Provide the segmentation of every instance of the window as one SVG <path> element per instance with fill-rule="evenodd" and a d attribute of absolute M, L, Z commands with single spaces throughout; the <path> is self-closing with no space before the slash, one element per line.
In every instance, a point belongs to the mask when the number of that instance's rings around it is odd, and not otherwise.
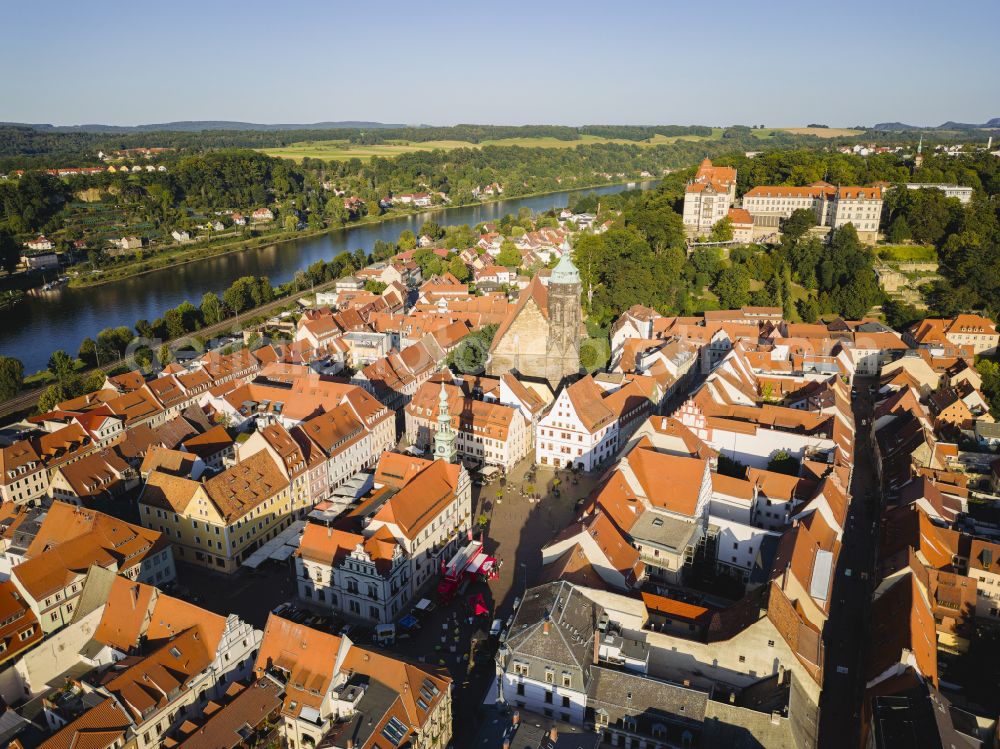
<path fill-rule="evenodd" d="M 741 655 L 739 657 L 739 662 L 741 663 L 745 663 L 746 659 L 745 660 L 745 656 Z"/>
<path fill-rule="evenodd" d="M 546 669 L 545 674 L 545 682 L 549 684 L 554 684 L 554 671 L 550 670 L 551 669 Z"/>
<path fill-rule="evenodd" d="M 562 707 L 566 708 L 570 707 L 570 698 L 566 695 L 562 696 Z"/>

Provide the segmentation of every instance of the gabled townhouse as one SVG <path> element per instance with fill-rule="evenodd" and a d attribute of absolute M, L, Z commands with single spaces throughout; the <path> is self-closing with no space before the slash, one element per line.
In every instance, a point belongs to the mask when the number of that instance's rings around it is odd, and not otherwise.
<path fill-rule="evenodd" d="M 151 472 L 138 500 L 140 522 L 147 528 L 158 530 L 168 539 L 181 560 L 230 573 L 235 571 L 245 559 L 263 543 L 273 538 L 291 523 L 290 485 L 283 470 L 268 451 L 262 450 L 204 481 L 197 481 L 158 471 Z"/>
<path fill-rule="evenodd" d="M 968 347 L 974 355 L 995 353 L 1000 340 L 1000 336 L 993 321 L 980 315 L 968 314 L 961 314 L 951 319 L 929 318 L 915 323 L 903 333 L 903 338 L 914 347 L 925 349 L 936 349 Z"/>
<path fill-rule="evenodd" d="M 1000 544 L 983 539 L 973 538 L 970 542 L 968 561 L 969 575 L 977 579 L 975 612 L 976 616 L 986 621 L 996 621 L 1000 616 Z"/>
<path fill-rule="evenodd" d="M 295 559 L 298 594 L 307 603 L 321 609 L 375 623 L 387 623 L 399 618 L 413 595 L 411 582 L 413 570 L 402 547 L 385 526 L 369 536 L 328 526 L 309 523 L 305 528 Z"/>
<path fill-rule="evenodd" d="M 80 505 L 99 499 L 115 499 L 138 485 L 138 473 L 112 449 L 105 449 L 86 456 L 77 461 L 57 467 L 53 472 L 49 484 L 49 494 L 54 500 Z"/>
<path fill-rule="evenodd" d="M 331 749 L 348 749 L 381 746 L 411 746 L 415 749 L 429 749 L 447 745 L 452 737 L 451 680 L 438 669 L 392 658 L 383 653 L 358 647 L 347 637 L 333 635 L 272 615 L 268 620 L 254 670 L 259 679 L 268 679 L 279 685 L 283 692 L 280 727 L 281 736 L 289 747 L 325 746 Z"/>
<path fill-rule="evenodd" d="M 252 675 L 254 658 L 263 634 L 235 614 L 220 615 L 165 593 L 155 587 L 106 573 L 98 573 L 86 583 L 95 587 L 107 588 L 107 599 L 93 637 L 95 647 L 87 648 L 88 656 L 98 667 L 146 653 L 160 641 L 169 640 L 197 627 L 212 658 L 201 679 L 190 687 L 199 703 L 223 695 L 229 683 L 247 679 Z"/>
<path fill-rule="evenodd" d="M 12 567 L 11 577 L 21 597 L 29 606 L 46 635 L 71 622 L 89 568 L 95 564 L 132 580 L 153 584 L 166 584 L 175 579 L 176 575 L 170 545 L 160 533 L 116 519 L 110 516 L 57 501 L 49 507 L 37 533 L 26 550 L 24 560 Z"/>
<path fill-rule="evenodd" d="M 606 403 L 609 393 L 601 389 L 589 374 L 579 380 L 563 388 L 551 405 L 548 412 L 538 421 L 535 438 L 535 464 L 559 467 L 575 466 L 589 472 L 611 459 L 618 445 L 619 415 Z"/>
<path fill-rule="evenodd" d="M 272 727 L 279 720 L 282 703 L 282 691 L 278 684 L 268 679 L 258 679 L 247 685 L 235 681 L 228 687 L 223 698 L 212 701 L 201 716 L 190 716 L 171 736 L 172 746 L 178 749 L 240 749 L 248 745 L 257 745 L 265 741 L 272 732 Z"/>
<path fill-rule="evenodd" d="M 104 699 L 58 731 L 43 746 L 53 747 L 104 746 L 101 742 L 111 739 L 107 746 L 119 747 L 126 745 L 141 749 L 163 746 L 167 735 L 203 708 L 203 703 L 225 692 L 227 681 L 244 678 L 252 672 L 255 652 L 262 635 L 234 616 L 223 617 L 161 593 L 157 589 L 120 578 L 101 582 L 109 593 L 88 652 L 96 654 L 97 672 L 85 678 L 84 685 L 98 699 Z"/>
<path fill-rule="evenodd" d="M 20 440 L 8 446 L 0 447 L 0 498 L 4 504 L 11 503 L 19 505 L 33 505 L 47 495 L 48 487 L 48 472 L 41 458 L 29 440 Z"/>
<path fill-rule="evenodd" d="M 226 429 L 221 425 L 215 425 L 204 432 L 190 437 L 180 443 L 180 449 L 198 457 L 207 467 L 218 470 L 231 463 L 235 458 L 235 442 Z"/>
<path fill-rule="evenodd" d="M 262 451 L 267 452 L 281 471 L 288 485 L 290 513 L 296 518 L 302 518 L 315 504 L 315 500 L 311 494 L 306 457 L 298 441 L 281 424 L 272 424 L 258 429 L 239 447 L 238 460 L 245 460 Z"/>
<path fill-rule="evenodd" d="M 961 533 L 934 525 L 923 509 L 912 505 L 892 508 L 883 515 L 879 553 L 877 597 L 901 575 L 914 574 L 925 596 L 933 614 L 938 649 L 957 654 L 967 651 L 974 628 L 978 599 L 976 574 L 968 574 L 971 549 L 971 538 Z"/>
<path fill-rule="evenodd" d="M 528 454 L 531 444 L 531 425 L 519 409 L 499 403 L 478 399 L 450 381 L 450 377 L 446 377 L 450 382 L 430 380 L 420 387 L 405 408 L 405 435 L 410 444 L 426 451 L 432 446 L 442 418 L 455 430 L 458 456 L 463 462 L 499 467 L 509 471 Z"/>
<path fill-rule="evenodd" d="M 310 495 L 315 503 L 327 499 L 346 481 L 358 472 L 374 466 L 382 452 L 390 448 L 394 442 L 394 414 L 369 396 L 371 403 L 378 406 L 377 415 L 371 414 L 369 410 L 355 410 L 351 400 L 303 422 L 291 430 L 292 437 L 297 441 L 309 464 Z"/>
<path fill-rule="evenodd" d="M 352 377 L 351 383 L 362 387 L 377 398 L 389 408 L 398 412 L 402 410 L 423 383 L 430 379 L 437 370 L 442 357 L 439 349 L 434 341 L 423 338 L 417 343 L 406 347 L 366 366 Z"/>
<path fill-rule="evenodd" d="M 0 666 L 17 657 L 21 652 L 41 641 L 44 635 L 38 620 L 30 606 L 19 591 L 16 585 L 11 579 L 0 581 Z"/>
<path fill-rule="evenodd" d="M 84 745 L 91 749 L 122 749 L 127 743 L 127 739 L 132 723 L 126 709 L 114 698 L 108 697 L 54 734 L 39 745 L 39 749 L 74 749 Z"/>
<path fill-rule="evenodd" d="M 695 347 L 676 338 L 660 339 L 632 338 L 624 342 L 617 362 L 611 371 L 652 377 L 657 383 L 662 393 L 661 405 L 676 393 L 686 392 L 692 378 L 697 371 L 698 352 Z"/>
<path fill-rule="evenodd" d="M 546 581 L 563 580 L 590 587 L 626 592 L 638 587 L 645 578 L 645 564 L 641 561 L 639 552 L 601 509 L 597 510 L 566 528 L 542 549 L 543 577 Z"/>
<path fill-rule="evenodd" d="M 830 613 L 834 576 L 841 547 L 838 533 L 828 525 L 825 513 L 813 511 L 782 535 L 770 575 L 767 610 L 767 615 L 794 653 L 800 663 L 818 683 L 822 683 L 825 666 L 823 632 Z"/>

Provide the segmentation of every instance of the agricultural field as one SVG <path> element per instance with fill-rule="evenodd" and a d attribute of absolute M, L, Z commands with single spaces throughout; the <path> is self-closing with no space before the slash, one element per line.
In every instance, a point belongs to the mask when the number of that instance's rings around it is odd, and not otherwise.
<path fill-rule="evenodd" d="M 792 134 L 803 135 L 813 135 L 822 138 L 832 138 L 849 137 L 859 135 L 865 131 L 860 130 L 843 128 L 783 128 L 783 130 Z"/>
<path fill-rule="evenodd" d="M 270 156 L 289 159 L 298 162 L 305 158 L 313 158 L 325 160 L 346 160 L 354 158 L 365 160 L 375 157 L 391 157 L 406 153 L 439 149 L 446 150 L 461 148 L 480 148 L 488 146 L 515 146 L 541 148 L 573 148 L 580 145 L 615 143 L 648 146 L 664 145 L 682 141 L 716 140 L 721 138 L 724 128 L 713 128 L 712 136 L 683 135 L 679 136 L 657 135 L 648 140 L 638 141 L 583 135 L 577 140 L 562 140 L 550 137 L 528 137 L 481 141 L 477 144 L 458 140 L 441 140 L 421 142 L 397 141 L 371 145 L 353 144 L 346 140 L 303 141 L 286 146 L 259 150 Z M 795 128 L 789 129 L 777 128 L 789 132 L 827 137 L 856 134 L 860 131 Z M 766 138 L 776 128 L 765 128 L 752 131 L 757 138 Z"/>

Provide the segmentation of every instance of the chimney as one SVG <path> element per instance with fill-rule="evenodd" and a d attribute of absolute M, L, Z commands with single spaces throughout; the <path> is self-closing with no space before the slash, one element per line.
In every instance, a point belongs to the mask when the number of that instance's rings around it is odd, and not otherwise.
<path fill-rule="evenodd" d="M 599 664 L 600 635 L 596 630 L 594 634 L 593 657 L 593 664 L 595 665 Z"/>
<path fill-rule="evenodd" d="M 555 744 L 558 740 L 558 729 L 554 726 L 550 728 L 549 735 L 549 739 Z"/>
<path fill-rule="evenodd" d="M 785 680 L 785 669 L 784 665 L 779 665 L 778 676 L 777 682 L 779 686 L 784 684 Z"/>

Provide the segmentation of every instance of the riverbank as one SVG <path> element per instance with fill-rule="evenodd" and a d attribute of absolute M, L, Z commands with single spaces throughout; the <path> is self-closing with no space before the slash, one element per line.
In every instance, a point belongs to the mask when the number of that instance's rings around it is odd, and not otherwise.
<path fill-rule="evenodd" d="M 458 204 L 444 204 L 414 209 L 408 211 L 366 216 L 339 227 L 326 227 L 322 229 L 307 229 L 299 231 L 283 231 L 270 235 L 232 241 L 205 244 L 195 247 L 177 247 L 142 260 L 114 266 L 97 274 L 72 277 L 68 285 L 75 289 L 92 288 L 229 254 L 318 237 L 337 231 L 345 230 L 450 209 L 470 208 L 498 203 L 508 200 L 518 200 L 545 196 L 571 191 L 585 190 L 633 184 L 646 184 L 656 180 L 643 179 L 595 183 L 573 188 L 529 193 L 508 198 L 500 197 L 491 201 L 475 201 Z"/>

